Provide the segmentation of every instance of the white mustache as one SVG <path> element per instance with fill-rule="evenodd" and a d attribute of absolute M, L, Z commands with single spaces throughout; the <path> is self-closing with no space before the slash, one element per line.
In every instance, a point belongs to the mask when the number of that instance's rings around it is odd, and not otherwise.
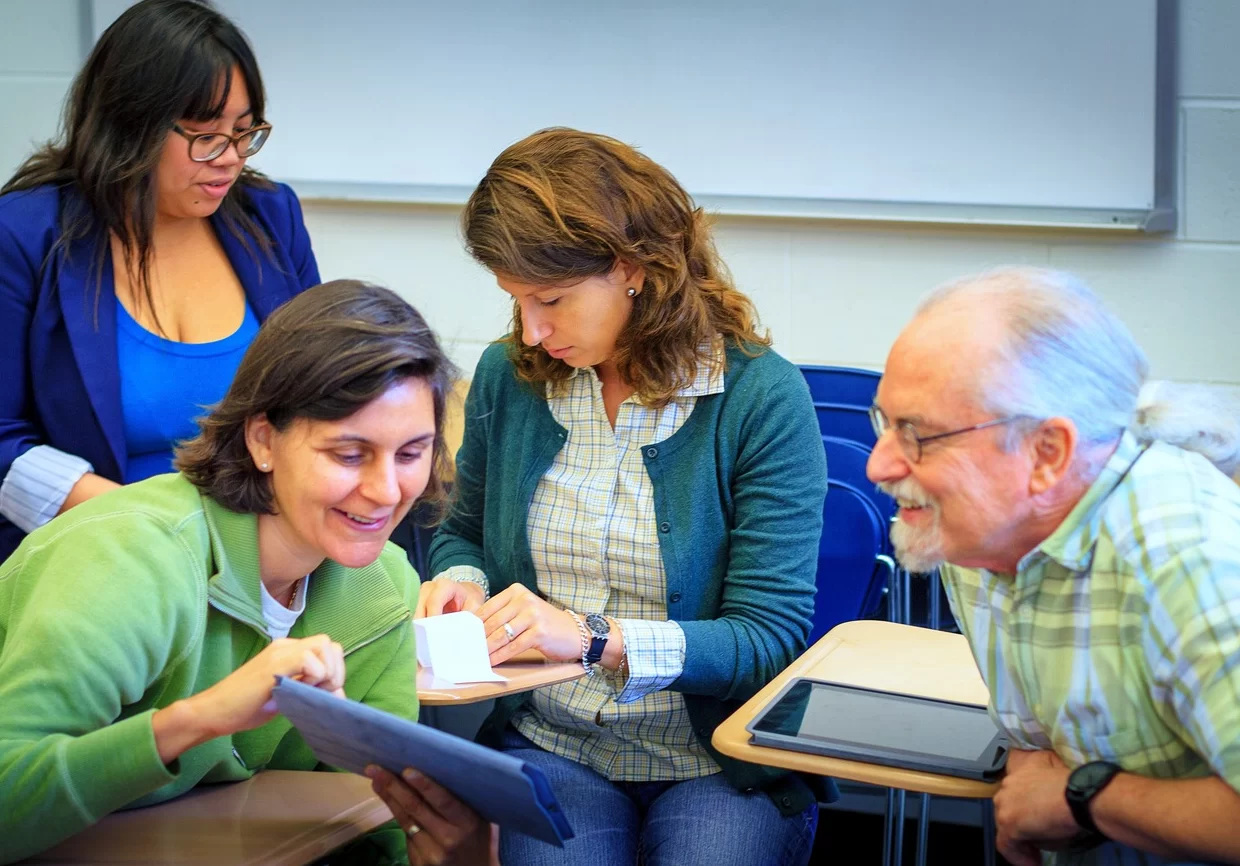
<path fill-rule="evenodd" d="M 900 502 L 915 507 L 926 507 L 937 508 L 937 504 L 914 479 L 908 477 L 895 482 L 880 482 L 876 485 L 878 489 Z"/>

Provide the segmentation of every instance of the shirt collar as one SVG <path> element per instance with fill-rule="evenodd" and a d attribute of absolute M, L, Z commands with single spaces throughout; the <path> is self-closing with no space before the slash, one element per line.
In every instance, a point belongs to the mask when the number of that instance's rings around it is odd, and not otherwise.
<path fill-rule="evenodd" d="M 1109 497 L 1128 474 L 1132 467 L 1148 446 L 1140 442 L 1129 432 L 1125 430 L 1115 451 L 1108 460 L 1101 472 L 1063 522 L 1040 544 L 1024 556 L 1018 564 L 1017 575 L 1023 574 L 1040 556 L 1048 557 L 1070 571 L 1080 571 L 1088 567 L 1092 559 L 1093 549 L 1101 530 L 1103 506 Z"/>
<path fill-rule="evenodd" d="M 329 559 L 322 562 L 303 583 L 307 594 L 300 620 L 304 635 L 326 633 L 343 646 L 346 654 L 367 643 L 409 617 L 416 600 L 416 578 L 407 588 L 412 594 L 407 598 L 388 574 L 381 559 L 361 568 L 348 568 Z M 208 582 L 208 598 L 214 607 L 264 634 L 268 633 L 262 607 L 256 514 L 232 512 L 209 496 L 203 494 L 202 498 L 214 560 Z M 308 605 L 308 588 L 314 583 L 316 604 Z"/>
<path fill-rule="evenodd" d="M 717 336 L 710 344 L 704 343 L 699 347 L 699 357 L 710 357 L 708 364 L 699 361 L 694 379 L 674 394 L 672 399 L 693 398 L 721 393 L 725 391 L 725 376 L 726 358 L 722 336 Z M 596 379 L 598 375 L 591 366 L 584 368 L 573 368 L 565 381 L 571 381 L 583 373 Z M 552 389 L 549 383 L 547 391 L 550 396 Z"/>

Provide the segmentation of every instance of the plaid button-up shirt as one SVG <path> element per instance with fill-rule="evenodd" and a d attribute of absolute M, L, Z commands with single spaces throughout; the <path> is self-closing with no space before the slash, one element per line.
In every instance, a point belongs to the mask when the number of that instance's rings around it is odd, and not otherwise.
<path fill-rule="evenodd" d="M 528 538 L 540 592 L 552 603 L 583 615 L 601 612 L 619 621 L 629 662 L 627 678 L 605 674 L 536 690 L 513 720 L 514 727 L 542 748 L 587 765 L 612 781 L 686 780 L 716 773 L 720 768 L 696 739 L 682 694 L 664 690 L 683 673 L 686 637 L 678 624 L 667 620 L 667 584 L 655 515 L 653 486 L 642 459 L 642 446 L 663 442 L 678 431 L 693 410 L 697 397 L 724 392 L 723 352 L 719 350 L 713 367 L 700 364 L 696 378 L 661 409 L 650 408 L 631 397 L 620 404 L 614 429 L 608 421 L 600 381 L 592 368 L 577 369 L 559 393 L 548 387 L 548 406 L 555 420 L 567 430 L 568 439 L 537 486 L 527 517 Z M 446 569 L 444 576 L 487 584 L 481 571 L 466 565 Z"/>
<path fill-rule="evenodd" d="M 969 642 L 991 696 L 991 712 L 1018 749 L 1053 749 L 1070 767 L 1105 759 L 1146 777 L 1169 779 L 1217 775 L 1240 791 L 1240 489 L 1201 457 L 1160 443 L 1144 447 L 1127 433 L 1094 484 L 1055 532 L 1020 561 L 1015 577 L 945 565 L 942 572 L 954 614 Z M 1046 854 L 1044 862 L 1063 864 L 1161 864 L 1171 861 L 1111 843 L 1088 852 Z"/>

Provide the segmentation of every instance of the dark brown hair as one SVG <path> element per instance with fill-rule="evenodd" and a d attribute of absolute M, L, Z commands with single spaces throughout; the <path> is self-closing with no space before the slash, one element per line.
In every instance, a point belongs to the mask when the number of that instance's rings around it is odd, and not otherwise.
<path fill-rule="evenodd" d="M 0 194 L 49 184 L 70 187 L 80 195 L 65 197 L 58 248 L 68 251 L 73 242 L 86 237 L 95 242 L 96 304 L 110 233 L 117 235 L 126 254 L 126 264 L 139 295 L 155 316 L 149 276 L 155 210 L 154 173 L 173 124 L 181 120 L 210 121 L 219 118 L 229 97 L 232 68 L 237 67 L 244 78 L 255 123 L 264 119 L 265 93 L 255 56 L 243 33 L 228 19 L 202 0 L 142 0 L 125 11 L 100 37 L 73 83 L 64 111 L 59 138 L 33 153 L 0 190 Z M 264 252 L 270 252 L 270 240 L 247 208 L 245 188 L 272 188 L 270 180 L 246 167 L 218 209 L 223 223 L 248 249 L 253 237 Z"/>
<path fill-rule="evenodd" d="M 469 254 L 490 270 L 533 285 L 563 285 L 610 273 L 619 262 L 645 268 L 645 282 L 613 355 L 619 374 L 648 405 L 661 406 L 695 378 L 700 363 L 711 364 L 716 334 L 752 355 L 770 345 L 769 335 L 758 333 L 757 315 L 750 300 L 736 289 L 713 244 L 706 216 L 668 171 L 629 146 L 609 137 L 563 128 L 542 130 L 509 147 L 495 160 L 465 206 L 461 225 Z M 519 305 L 514 302 L 512 329 L 507 341 L 519 378 L 532 383 L 563 382 L 572 369 L 540 348 L 524 345 Z"/>
<path fill-rule="evenodd" d="M 448 457 L 443 437 L 445 402 L 457 372 L 420 314 L 392 291 L 355 280 L 336 280 L 309 289 L 282 305 L 264 324 L 245 355 L 225 398 L 199 423 L 200 435 L 178 447 L 175 466 L 201 491 L 235 512 L 273 514 L 273 499 L 268 476 L 255 466 L 245 442 L 246 421 L 263 414 L 281 432 L 298 419 L 338 421 L 355 413 L 396 384 L 411 377 L 426 382 L 432 394 L 436 427 L 432 471 L 423 499 L 442 505 Z"/>

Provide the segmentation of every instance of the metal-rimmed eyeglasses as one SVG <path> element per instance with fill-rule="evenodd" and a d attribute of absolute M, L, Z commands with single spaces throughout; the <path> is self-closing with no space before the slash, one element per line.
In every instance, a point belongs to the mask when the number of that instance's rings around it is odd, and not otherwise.
<path fill-rule="evenodd" d="M 270 124 L 262 123 L 253 126 L 234 137 L 220 132 L 192 133 L 186 131 L 178 124 L 173 125 L 173 130 L 188 140 L 190 160 L 197 162 L 209 162 L 219 157 L 231 145 L 235 145 L 239 157 L 246 158 L 255 155 L 264 145 L 272 129 Z"/>
<path fill-rule="evenodd" d="M 903 421 L 893 425 L 878 405 L 870 405 L 869 416 L 876 437 L 880 438 L 889 430 L 893 431 L 904 455 L 910 462 L 915 464 L 921 461 L 924 444 L 978 430 L 1010 423 L 1020 420 L 1028 420 L 1028 416 L 1018 415 L 995 419 L 955 430 L 928 436 L 919 436 L 915 427 L 911 422 Z"/>

